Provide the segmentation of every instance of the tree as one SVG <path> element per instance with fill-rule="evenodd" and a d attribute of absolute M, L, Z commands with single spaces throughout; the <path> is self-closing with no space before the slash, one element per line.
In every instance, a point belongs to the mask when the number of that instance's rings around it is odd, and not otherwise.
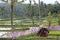
<path fill-rule="evenodd" d="M 43 17 L 47 16 L 47 10 L 48 12 L 47 8 L 47 5 L 45 3 L 44 4 L 42 0 L 39 5 L 40 5 L 40 16 Z"/>
<path fill-rule="evenodd" d="M 11 8 L 11 23 L 12 31 L 13 33 L 15 28 L 13 26 L 13 11 L 14 5 L 14 0 L 11 0 L 11 4 L 10 2 Z M 1 0 L 4 1 L 6 0 Z M 16 2 L 18 0 L 15 1 Z M 8 3 L 8 0 L 7 1 Z M 22 0 L 22 1 L 23 1 L 24 0 Z M 12 40 L 13 40 L 13 39 L 12 38 Z"/>
<path fill-rule="evenodd" d="M 35 7 L 34 9 L 35 5 L 31 5 L 33 4 L 31 2 L 33 1 L 29 0 L 30 4 L 27 5 L 24 10 L 25 15 L 31 19 L 32 19 L 32 24 L 34 25 L 35 24 L 34 21 L 35 11 Z M 33 0 L 35 4 L 36 4 L 35 1 L 36 0 Z"/>
<path fill-rule="evenodd" d="M 13 13 L 14 3 L 19 1 L 17 0 L 11 0 L 11 4 L 10 2 L 11 6 L 11 26 L 13 26 Z M 3 0 L 1 1 L 7 2 L 10 0 Z M 24 2 L 24 0 L 20 1 L 23 2 Z"/>
<path fill-rule="evenodd" d="M 2 16 L 3 19 L 4 17 L 4 13 L 5 7 L 0 7 L 0 12 L 2 13 L 0 13 Z"/>

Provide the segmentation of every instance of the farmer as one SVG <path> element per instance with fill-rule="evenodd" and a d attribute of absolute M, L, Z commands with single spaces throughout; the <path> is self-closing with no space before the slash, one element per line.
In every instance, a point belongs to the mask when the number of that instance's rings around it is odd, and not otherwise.
<path fill-rule="evenodd" d="M 37 34 L 43 37 L 47 37 L 49 32 L 49 31 L 47 27 L 45 20 L 41 26 L 40 24 L 41 29 L 39 30 Z"/>

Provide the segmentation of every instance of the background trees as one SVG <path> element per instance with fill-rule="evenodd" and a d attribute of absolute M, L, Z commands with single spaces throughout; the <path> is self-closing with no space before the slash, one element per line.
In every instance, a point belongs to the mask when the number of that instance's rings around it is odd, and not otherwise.
<path fill-rule="evenodd" d="M 34 13 L 33 13 L 34 15 L 33 16 L 36 16 L 37 19 L 39 15 L 40 14 L 41 17 L 44 17 L 47 16 L 49 11 L 52 13 L 52 15 L 54 15 L 54 16 L 60 12 L 60 5 L 59 2 L 55 2 L 55 4 L 47 4 L 42 1 L 42 2 L 40 2 L 40 4 L 37 4 L 35 1 L 33 1 L 34 2 L 34 4 L 30 6 L 30 4 L 22 4 L 22 5 L 20 5 L 24 0 L 21 2 L 14 1 L 14 9 L 13 9 L 14 11 L 13 12 L 14 12 L 14 16 L 19 17 L 19 16 L 23 16 L 24 15 L 25 16 L 25 14 L 29 16 L 30 15 L 31 18 L 31 13 L 29 13 L 30 7 L 32 9 L 31 7 L 33 7 L 34 10 Z M 9 10 L 10 9 L 10 4 L 7 3 L 5 3 L 5 5 L 7 8 L 6 8 L 7 10 L 5 10 L 6 16 L 7 14 L 10 14 L 10 11 Z M 3 4 L 0 5 L 3 6 Z M 39 11 L 41 12 L 39 13 Z M 18 11 L 15 11 L 18 10 Z M 24 5 L 22 6 L 22 5 Z M 7 7 L 7 6 L 9 6 Z M 8 8 L 9 7 L 9 9 Z M 41 9 L 39 10 L 39 9 Z M 23 11 L 25 11 L 23 12 Z M 7 12 L 9 12 L 7 13 Z M 3 14 L 5 14 L 3 13 Z M 20 15 L 18 16 L 18 15 Z M 6 1 L 7 2 L 7 1 Z M 40 6 L 39 5 L 40 5 Z M 31 11 L 32 12 L 32 11 Z"/>
<path fill-rule="evenodd" d="M 4 18 L 4 17 L 5 13 L 4 15 L 5 7 L 0 7 L 0 17 Z"/>
<path fill-rule="evenodd" d="M 5 12 L 3 12 L 3 14 L 6 14 L 4 17 L 8 18 L 9 17 L 9 18 L 16 18 L 16 19 L 19 18 L 20 19 L 20 18 L 26 18 L 26 17 L 30 19 L 33 19 L 34 20 L 36 19 L 38 20 L 39 19 L 40 20 L 40 18 L 42 18 L 48 16 L 48 13 L 51 12 L 51 14 L 53 17 L 57 17 L 57 15 L 56 14 L 60 13 L 60 5 L 58 1 L 55 1 L 55 4 L 47 4 L 42 1 L 41 2 L 39 2 L 39 4 L 36 3 L 35 0 L 33 0 L 34 4 L 31 3 L 32 1 L 30 0 L 30 4 L 22 4 L 22 2 L 24 2 L 25 0 L 23 0 L 21 2 L 18 2 L 18 0 L 14 0 L 14 4 L 13 4 L 14 6 L 13 6 L 14 8 L 13 8 L 13 17 L 10 16 L 10 12 L 11 10 L 10 10 L 10 7 L 11 7 L 9 3 L 5 3 L 6 8 L 5 8 L 6 10 L 4 10 Z M 5 0 L 2 1 L 8 2 L 8 0 L 6 1 Z M 32 20 L 33 24 L 35 23 Z M 7 7 L 7 6 L 9 6 Z M 39 13 L 39 12 L 41 12 Z M 7 16 L 7 15 L 9 15 Z M 1 4 L 0 4 L 1 5 Z M 3 6 L 3 5 L 2 5 Z M 12 9 L 12 8 L 11 8 Z M 1 16 L 2 17 L 2 16 Z M 21 17 L 22 16 L 22 17 Z"/>

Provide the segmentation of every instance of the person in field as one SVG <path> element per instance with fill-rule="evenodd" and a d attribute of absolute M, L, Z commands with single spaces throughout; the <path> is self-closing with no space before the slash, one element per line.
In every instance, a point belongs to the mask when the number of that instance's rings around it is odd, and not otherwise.
<path fill-rule="evenodd" d="M 44 21 L 42 25 L 40 25 L 41 29 L 39 30 L 37 34 L 42 37 L 47 37 L 49 32 L 49 31 L 46 24 Z M 44 23 L 45 23 L 45 24 L 44 24 Z"/>

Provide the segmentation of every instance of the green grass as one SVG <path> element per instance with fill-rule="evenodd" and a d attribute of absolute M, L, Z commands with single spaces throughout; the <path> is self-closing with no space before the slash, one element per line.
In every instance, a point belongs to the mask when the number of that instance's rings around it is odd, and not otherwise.
<path fill-rule="evenodd" d="M 32 34 L 24 36 L 18 37 L 18 39 L 23 40 L 27 40 L 38 39 L 45 40 L 43 39 L 49 40 L 47 39 L 52 40 L 58 39 L 56 38 L 59 34 L 60 36 L 60 31 L 54 30 L 56 31 L 50 31 L 49 36 L 47 37 L 41 37 L 36 34 Z"/>
<path fill-rule="evenodd" d="M 32 21 L 33 20 L 29 19 L 28 18 L 29 22 L 15 22 L 15 20 L 13 20 L 14 25 L 32 25 Z M 56 18 L 52 18 L 51 20 L 51 24 L 54 25 L 58 24 L 57 21 L 59 20 Z M 2 24 L 5 25 L 11 24 L 11 21 L 0 21 L 1 26 Z M 39 20 L 34 20 L 36 25 L 39 25 L 40 24 Z M 48 21 L 45 23 L 48 24 Z M 46 20 L 46 18 L 43 19 Z M 43 20 L 42 19 L 42 21 L 43 21 Z"/>
<path fill-rule="evenodd" d="M 60 31 L 56 30 L 54 31 L 50 31 L 49 36 L 47 37 L 41 37 L 36 35 L 38 34 L 32 34 L 24 36 L 19 37 L 16 39 L 21 40 L 38 40 L 36 39 L 41 40 L 39 39 L 43 40 L 58 40 L 56 39 L 57 35 L 60 35 Z M 27 25 L 29 25 L 27 26 L 32 25 L 32 21 L 28 21 L 30 22 L 14 22 L 15 25 L 24 25 L 23 27 L 25 27 L 25 25 Z M 58 23 L 57 24 L 58 19 L 56 18 L 52 18 L 51 22 L 53 22 L 50 24 L 54 25 L 57 25 Z M 10 24 L 11 21 L 0 21 L 0 24 L 4 24 L 5 25 Z M 37 20 L 35 20 L 35 24 L 38 25 L 39 25 L 39 21 Z M 45 23 L 48 24 L 48 22 Z M 46 19 L 45 18 L 45 20 L 46 20 Z M 14 19 L 14 21 L 15 21 L 15 20 Z M 53 37 L 53 35 L 54 35 L 54 36 Z M 49 39 L 49 38 L 50 38 L 51 39 Z"/>

